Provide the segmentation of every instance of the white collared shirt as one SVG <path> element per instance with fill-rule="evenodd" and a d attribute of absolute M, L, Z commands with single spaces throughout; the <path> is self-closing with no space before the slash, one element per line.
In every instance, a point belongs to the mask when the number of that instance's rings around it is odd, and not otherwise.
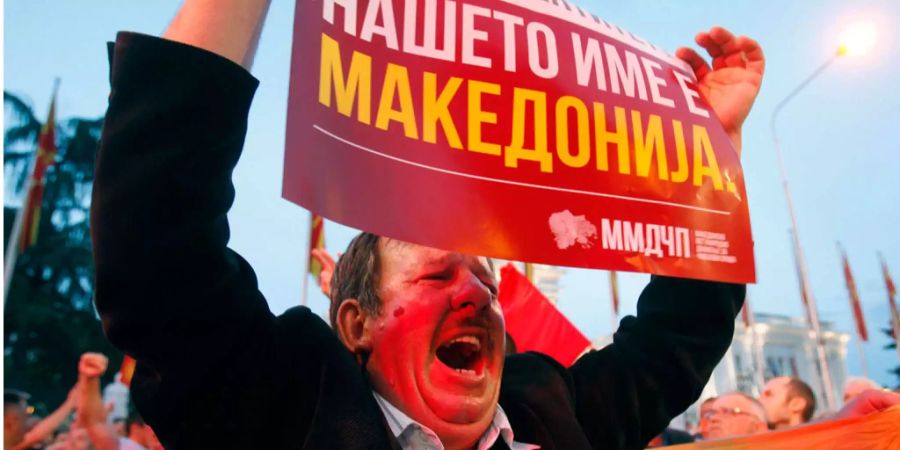
<path fill-rule="evenodd" d="M 444 450 L 444 446 L 437 435 L 427 427 L 415 421 L 394 406 L 374 391 L 372 392 L 382 411 L 393 434 L 403 450 Z M 476 450 L 487 450 L 495 443 L 498 437 L 502 438 L 511 450 L 539 450 L 539 445 L 515 442 L 512 429 L 506 414 L 498 404 L 494 417 L 489 427 L 482 436 L 476 446 Z"/>

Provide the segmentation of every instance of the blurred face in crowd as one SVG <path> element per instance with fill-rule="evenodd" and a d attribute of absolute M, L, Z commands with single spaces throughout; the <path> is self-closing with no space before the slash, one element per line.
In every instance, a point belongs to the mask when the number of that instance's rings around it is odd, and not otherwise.
<path fill-rule="evenodd" d="M 70 430 L 67 442 L 66 450 L 88 450 L 92 448 L 91 445 L 90 438 L 87 431 L 82 427 L 77 427 Z"/>
<path fill-rule="evenodd" d="M 123 437 L 127 437 L 126 423 L 124 419 L 115 419 L 112 424 L 117 436 Z"/>
<path fill-rule="evenodd" d="M 708 434 L 708 439 L 715 439 L 755 434 L 767 431 L 767 424 L 765 412 L 761 406 L 752 400 L 741 394 L 726 394 L 716 399 L 707 415 L 709 421 Z"/>
<path fill-rule="evenodd" d="M 704 401 L 700 406 L 700 418 L 698 424 L 698 431 L 704 439 L 708 439 L 709 418 L 710 414 L 713 409 L 715 398 L 711 398 Z"/>
<path fill-rule="evenodd" d="M 380 287 L 381 308 L 378 315 L 368 314 L 351 301 L 344 301 L 337 312 L 340 337 L 353 353 L 368 355 L 367 368 L 376 391 L 404 413 L 437 433 L 445 443 L 465 442 L 473 436 L 477 439 L 490 425 L 497 406 L 504 353 L 505 325 L 497 295 L 497 285 L 486 258 L 475 257 L 382 238 L 378 242 L 380 254 Z"/>
<path fill-rule="evenodd" d="M 873 389 L 881 389 L 881 387 L 872 381 L 863 379 L 857 379 L 859 380 L 854 380 L 847 383 L 844 388 L 843 403 L 847 403 L 859 395 L 866 390 Z"/>
<path fill-rule="evenodd" d="M 23 440 L 26 431 L 27 411 L 24 401 L 20 403 L 4 403 L 4 448 L 9 448 L 17 444 Z"/>
<path fill-rule="evenodd" d="M 792 394 L 791 382 L 789 377 L 776 377 L 767 382 L 760 397 L 760 401 L 763 405 L 771 427 L 775 428 L 795 425 L 803 422 L 802 416 L 802 412 L 806 405 L 806 400 L 798 396 Z"/>

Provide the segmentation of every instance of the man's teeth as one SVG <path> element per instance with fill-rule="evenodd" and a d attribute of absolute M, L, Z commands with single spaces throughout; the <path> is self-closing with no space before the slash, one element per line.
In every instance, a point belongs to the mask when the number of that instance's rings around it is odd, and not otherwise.
<path fill-rule="evenodd" d="M 453 370 L 457 371 L 456 372 L 461 374 L 468 375 L 476 375 L 476 373 L 474 370 L 466 369 L 462 369 L 458 368 Z"/>
<path fill-rule="evenodd" d="M 468 335 L 462 336 L 454 339 L 450 341 L 447 345 L 459 342 L 463 343 L 467 343 L 475 346 L 476 350 L 480 350 L 481 345 L 480 340 L 477 336 Z"/>

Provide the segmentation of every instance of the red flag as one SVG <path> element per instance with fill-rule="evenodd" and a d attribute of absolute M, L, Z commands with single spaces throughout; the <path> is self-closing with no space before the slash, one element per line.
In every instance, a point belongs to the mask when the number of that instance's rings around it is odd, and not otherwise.
<path fill-rule="evenodd" d="M 537 351 L 552 357 L 565 366 L 569 366 L 590 346 L 590 342 L 553 304 L 510 263 L 501 269 L 501 280 L 499 288 L 499 300 L 503 308 L 507 332 L 513 339 L 519 351 Z"/>
<path fill-rule="evenodd" d="M 136 364 L 136 360 L 126 354 L 123 359 L 122 364 L 120 370 L 120 380 L 123 384 L 130 385 L 135 370 Z"/>
<path fill-rule="evenodd" d="M 839 246 L 842 255 L 843 269 L 846 284 L 856 324 L 858 336 L 864 343 L 868 338 L 867 331 L 859 296 L 856 286 L 849 264 L 847 256 L 842 247 Z"/>
<path fill-rule="evenodd" d="M 18 244 L 21 251 L 34 244 L 37 240 L 44 189 L 45 175 L 48 168 L 55 163 L 57 151 L 55 135 L 55 115 L 56 91 L 54 91 L 47 119 L 41 130 L 38 140 L 38 146 L 28 191 L 23 206 L 22 212 L 23 216 L 22 229 Z"/>
<path fill-rule="evenodd" d="M 619 314 L 619 304 L 620 306 L 618 291 L 617 275 L 616 271 L 609 271 L 610 282 L 611 300 L 614 317 L 617 318 Z"/>
<path fill-rule="evenodd" d="M 888 296 L 892 327 L 894 333 L 894 337 L 898 353 L 900 353 L 900 313 L 898 311 L 895 299 L 897 291 L 894 283 L 888 271 L 886 263 L 881 255 L 879 253 L 879 257 L 886 286 L 888 292 Z"/>
<path fill-rule="evenodd" d="M 320 263 L 312 256 L 311 251 L 314 249 L 321 249 L 325 248 L 324 233 L 324 222 L 322 217 L 312 213 L 310 225 L 310 244 L 309 246 L 310 252 L 308 256 L 308 269 L 310 274 L 311 274 L 318 280 L 322 267 Z"/>
<path fill-rule="evenodd" d="M 894 302 L 897 292 L 896 287 L 890 275 L 886 264 L 883 258 L 880 254 L 879 257 L 881 264 L 883 275 L 888 293 L 889 297 L 891 300 L 892 308 L 896 311 L 897 308 Z"/>

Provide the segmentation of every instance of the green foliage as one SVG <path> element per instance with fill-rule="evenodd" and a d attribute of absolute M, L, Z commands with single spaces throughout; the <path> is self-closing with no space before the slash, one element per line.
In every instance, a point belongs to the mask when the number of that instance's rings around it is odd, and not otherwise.
<path fill-rule="evenodd" d="M 103 119 L 72 118 L 57 123 L 58 162 L 47 171 L 37 243 L 19 255 L 6 302 L 4 318 L 4 366 L 5 386 L 29 392 L 38 411 L 46 413 L 62 402 L 77 378 L 77 361 L 84 351 L 98 351 L 110 357 L 110 370 L 105 381 L 110 381 L 123 356 L 105 339 L 91 300 L 93 292 L 93 269 L 89 225 L 89 213 L 95 156 Z M 28 104 L 14 95 L 4 92 L 6 128 L 4 135 L 4 178 L 7 204 L 17 208 L 22 202 L 29 164 L 35 151 L 40 125 Z M 5 217 L 8 224 L 15 213 L 5 207 Z"/>

